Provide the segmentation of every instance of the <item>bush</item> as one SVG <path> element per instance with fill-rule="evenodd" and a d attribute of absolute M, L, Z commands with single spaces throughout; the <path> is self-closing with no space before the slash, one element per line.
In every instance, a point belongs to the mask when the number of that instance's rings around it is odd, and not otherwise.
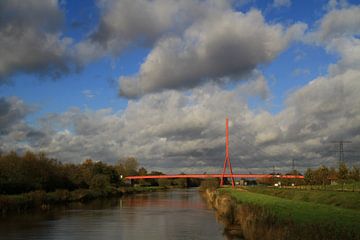
<path fill-rule="evenodd" d="M 171 186 L 172 185 L 172 181 L 169 179 L 160 179 L 158 180 L 159 186 L 164 187 Z"/>
<path fill-rule="evenodd" d="M 214 189 L 220 188 L 218 187 L 220 186 L 219 179 L 215 178 L 217 179 L 206 179 L 201 182 L 200 186 L 200 190 L 203 191 L 207 189 L 216 190 Z"/>
<path fill-rule="evenodd" d="M 179 179 L 175 179 L 173 182 L 176 186 L 182 188 L 186 188 L 188 186 L 187 181 L 187 179 L 181 178 L 177 178 Z"/>
<path fill-rule="evenodd" d="M 110 181 L 110 180 L 109 176 L 102 174 L 96 174 L 92 179 L 90 185 L 90 189 L 93 189 L 104 190 L 110 187 L 111 186 Z"/>

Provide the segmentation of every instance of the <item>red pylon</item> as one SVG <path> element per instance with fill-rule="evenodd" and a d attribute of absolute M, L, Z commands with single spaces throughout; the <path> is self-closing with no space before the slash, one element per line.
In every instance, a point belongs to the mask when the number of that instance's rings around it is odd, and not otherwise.
<path fill-rule="evenodd" d="M 226 118 L 226 152 L 225 157 L 223 170 L 221 179 L 220 186 L 223 186 L 224 182 L 224 176 L 226 171 L 227 163 L 229 166 L 232 182 L 232 187 L 235 187 L 235 182 L 234 180 L 232 168 L 230 160 L 229 151 L 229 131 L 228 122 L 228 118 Z"/>

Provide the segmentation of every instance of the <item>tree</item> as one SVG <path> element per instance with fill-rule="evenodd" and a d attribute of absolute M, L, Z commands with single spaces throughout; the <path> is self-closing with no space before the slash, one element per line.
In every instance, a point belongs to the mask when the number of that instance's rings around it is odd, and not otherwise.
<path fill-rule="evenodd" d="M 96 174 L 92 179 L 90 184 L 90 188 L 92 189 L 103 190 L 111 186 L 110 183 L 110 179 L 108 175 L 102 174 Z"/>
<path fill-rule="evenodd" d="M 306 184 L 312 185 L 313 183 L 314 185 L 314 174 L 312 169 L 308 168 L 305 173 L 304 176 L 304 177 Z"/>
<path fill-rule="evenodd" d="M 183 178 L 178 178 L 174 180 L 173 179 L 173 183 L 178 187 L 182 188 L 186 188 L 188 185 L 187 179 Z"/>
<path fill-rule="evenodd" d="M 139 176 L 146 176 L 147 175 L 147 171 L 144 167 L 140 167 L 142 168 L 139 168 L 138 172 Z"/>
<path fill-rule="evenodd" d="M 127 176 L 138 175 L 137 168 L 138 170 L 138 165 L 139 165 L 137 160 L 133 157 L 128 157 L 127 159 L 122 162 L 122 164 L 124 168 L 124 176 Z"/>
<path fill-rule="evenodd" d="M 314 171 L 314 179 L 316 184 L 320 184 L 324 185 L 328 183 L 329 181 L 329 170 L 326 166 L 322 165 L 319 168 Z"/>
<path fill-rule="evenodd" d="M 172 181 L 169 179 L 159 179 L 158 182 L 159 186 L 164 187 L 171 186 L 172 185 Z"/>
<path fill-rule="evenodd" d="M 341 180 L 347 180 L 348 178 L 348 176 L 349 172 L 347 167 L 345 163 L 341 163 L 339 166 L 338 174 L 338 178 Z"/>
<path fill-rule="evenodd" d="M 360 169 L 358 167 L 354 166 L 353 166 L 349 173 L 349 178 L 352 180 L 356 181 L 360 181 Z"/>
<path fill-rule="evenodd" d="M 119 161 L 115 166 L 115 169 L 119 176 L 125 176 L 125 169 L 123 163 Z"/>

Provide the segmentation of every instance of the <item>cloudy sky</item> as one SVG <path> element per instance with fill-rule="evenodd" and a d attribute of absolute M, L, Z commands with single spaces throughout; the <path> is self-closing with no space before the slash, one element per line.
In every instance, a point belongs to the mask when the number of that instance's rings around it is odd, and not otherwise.
<path fill-rule="evenodd" d="M 358 150 L 360 145 L 360 2 L 341 0 L 304 1 L 286 0 L 263 1 L 257 0 L 88 0 L 84 1 L 54 0 L 1 0 L 0 5 L 0 151 L 43 151 L 64 162 L 81 162 L 87 158 L 113 163 L 128 156 L 134 156 L 148 169 L 171 173 L 220 172 L 225 154 L 225 117 L 230 118 L 230 157 L 236 171 L 258 173 L 272 171 L 272 166 L 283 172 L 290 170 L 292 159 L 299 170 L 320 165 L 336 166 L 338 158 L 336 140 L 348 140 L 344 150 Z M 359 156 L 350 152 L 345 154 L 345 160 L 350 165 L 359 164 Z"/>

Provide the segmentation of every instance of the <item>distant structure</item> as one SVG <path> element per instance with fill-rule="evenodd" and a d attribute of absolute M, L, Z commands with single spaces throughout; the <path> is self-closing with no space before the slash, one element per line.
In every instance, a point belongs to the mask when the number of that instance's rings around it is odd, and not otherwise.
<path fill-rule="evenodd" d="M 349 151 L 344 151 L 344 143 L 351 143 L 351 141 L 348 141 L 341 140 L 337 141 L 331 141 L 331 143 L 338 143 L 339 145 L 339 150 L 335 152 L 339 152 L 339 160 L 338 165 L 340 166 L 343 162 L 344 164 L 344 152 L 348 152 Z"/>

